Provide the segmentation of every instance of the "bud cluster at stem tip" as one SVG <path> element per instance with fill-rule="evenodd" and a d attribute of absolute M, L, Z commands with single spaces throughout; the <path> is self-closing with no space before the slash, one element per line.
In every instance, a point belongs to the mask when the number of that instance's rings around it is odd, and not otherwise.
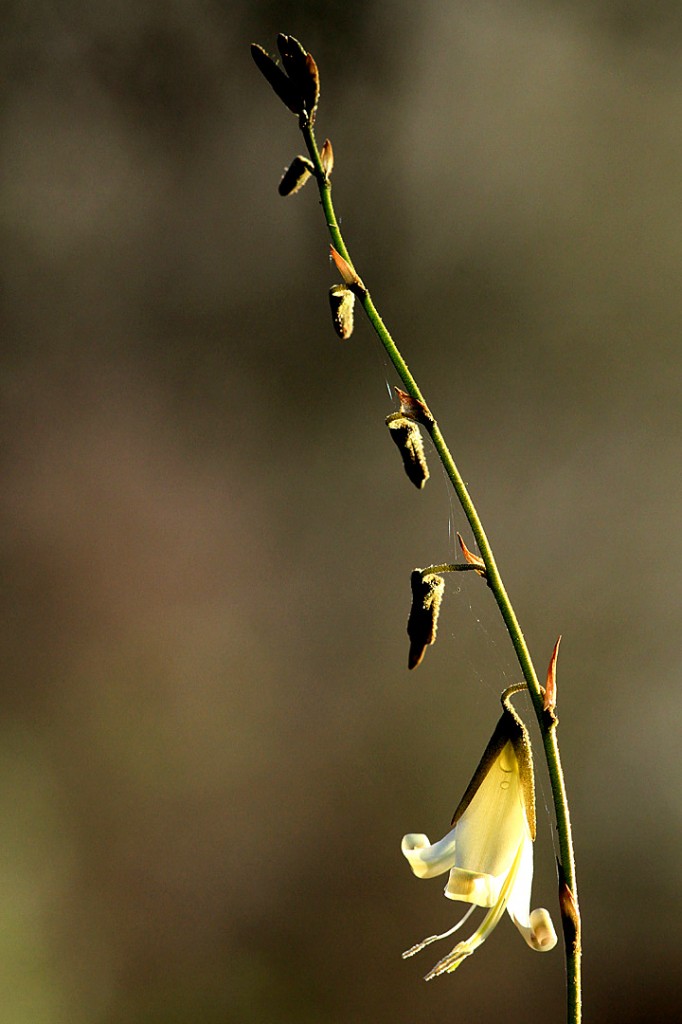
<path fill-rule="evenodd" d="M 320 85 L 319 74 L 315 60 L 294 37 L 280 33 L 277 37 L 277 44 L 282 62 L 282 67 L 258 44 L 251 44 L 252 56 L 257 66 L 276 94 L 292 112 L 298 115 L 301 123 L 313 124 L 320 93 Z"/>

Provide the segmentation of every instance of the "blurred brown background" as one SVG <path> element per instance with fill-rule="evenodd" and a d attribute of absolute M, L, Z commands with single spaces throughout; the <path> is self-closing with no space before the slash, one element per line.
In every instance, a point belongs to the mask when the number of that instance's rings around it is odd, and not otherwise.
<path fill-rule="evenodd" d="M 295 33 L 316 56 L 323 76 L 318 129 L 336 148 L 335 199 L 354 258 L 425 391 L 476 499 L 540 670 L 563 632 L 559 668 L 560 731 L 573 811 L 585 928 L 587 1019 L 627 1023 L 676 1020 L 679 997 L 680 695 L 680 393 L 682 313 L 682 8 L 676 3 L 617 0 L 458 3 L 72 0 L 5 3 L 0 9 L 2 364 L 0 815 L 0 1020 L 9 1024 L 301 1024 L 376 1021 L 562 1021 L 562 956 L 530 953 L 507 919 L 457 975 L 426 985 L 420 979 L 448 945 L 402 963 L 400 951 L 455 920 L 440 883 L 414 880 L 398 849 L 404 831 L 442 835 L 498 716 L 497 693 L 519 675 L 496 612 L 480 580 L 449 578 L 439 641 L 417 673 L 406 673 L 410 569 L 453 557 L 452 529 L 464 529 L 439 469 L 421 495 L 408 484 L 384 425 L 393 378 L 366 322 L 346 344 L 334 337 L 327 307 L 327 238 L 312 186 L 285 202 L 275 192 L 282 169 L 301 147 L 295 121 L 256 72 L 247 49 L 253 39 L 273 49 L 277 30 Z M 535 903 L 555 907 L 551 820 L 541 763 Z"/>

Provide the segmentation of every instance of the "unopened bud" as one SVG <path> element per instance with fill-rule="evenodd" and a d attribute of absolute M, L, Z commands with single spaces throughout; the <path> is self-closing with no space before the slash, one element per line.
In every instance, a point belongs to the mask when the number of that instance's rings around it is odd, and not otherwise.
<path fill-rule="evenodd" d="M 334 327 L 338 336 L 344 340 L 348 339 L 352 334 L 354 323 L 354 311 L 355 295 L 349 288 L 341 284 L 330 287 L 329 298 Z"/>
<path fill-rule="evenodd" d="M 306 62 L 308 78 L 305 86 L 303 92 L 304 101 L 307 109 L 311 116 L 311 124 L 314 119 L 314 117 L 320 94 L 320 79 L 318 67 L 312 55 L 308 53 L 306 57 Z"/>
<path fill-rule="evenodd" d="M 309 159 L 301 155 L 297 155 L 285 172 L 279 184 L 278 189 L 280 195 L 285 196 L 294 194 L 300 190 L 314 172 L 314 165 Z"/>
<path fill-rule="evenodd" d="M 283 66 L 300 97 L 302 105 L 311 117 L 311 122 L 319 98 L 320 86 L 318 69 L 313 57 L 307 52 L 296 38 L 280 33 L 277 38 L 277 44 L 281 55 Z"/>
<path fill-rule="evenodd" d="M 426 459 L 421 432 L 417 423 L 404 417 L 399 413 L 393 413 L 387 417 L 386 422 L 391 435 L 401 454 L 406 474 L 413 484 L 419 489 L 423 488 L 430 475 Z"/>
<path fill-rule="evenodd" d="M 429 573 L 423 576 L 419 569 L 415 569 L 411 575 L 412 603 L 406 631 L 411 642 L 408 658 L 408 668 L 413 669 L 421 663 L 427 646 L 435 642 L 439 612 L 445 585 L 443 577 L 433 573 Z"/>
<path fill-rule="evenodd" d="M 334 164 L 334 157 L 332 145 L 329 139 L 326 139 L 320 151 L 320 158 L 323 169 L 327 177 L 331 176 Z"/>
<path fill-rule="evenodd" d="M 251 50 L 252 56 L 257 66 L 277 95 L 293 113 L 300 114 L 303 107 L 303 99 L 298 88 L 265 50 L 259 44 L 251 44 Z"/>

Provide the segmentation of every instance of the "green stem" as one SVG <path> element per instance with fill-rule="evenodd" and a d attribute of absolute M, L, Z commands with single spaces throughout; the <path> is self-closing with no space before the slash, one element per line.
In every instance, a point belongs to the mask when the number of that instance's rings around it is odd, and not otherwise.
<path fill-rule="evenodd" d="M 474 536 L 486 569 L 487 581 L 497 603 L 518 659 L 532 702 L 542 736 L 556 815 L 562 868 L 577 909 L 577 885 L 569 809 L 556 732 L 557 718 L 544 710 L 544 695 L 526 642 L 500 574 L 493 552 L 472 499 L 435 419 L 428 428 L 435 448 L 455 491 Z M 323 168 L 313 128 L 303 123 L 301 128 L 308 151 L 314 164 L 321 201 L 332 242 L 336 250 L 353 266 L 336 217 L 332 199 L 332 185 Z M 377 310 L 367 290 L 358 296 L 366 314 L 393 364 L 407 392 L 421 403 L 426 403 L 416 382 Z M 569 1024 L 579 1024 L 581 1016 L 580 945 L 580 923 L 577 915 L 573 921 L 574 933 L 565 943 Z"/>
<path fill-rule="evenodd" d="M 475 565 L 466 563 L 442 563 L 444 564 L 433 565 L 421 570 L 422 577 L 426 574 L 463 571 L 470 571 L 482 573 L 483 570 Z"/>

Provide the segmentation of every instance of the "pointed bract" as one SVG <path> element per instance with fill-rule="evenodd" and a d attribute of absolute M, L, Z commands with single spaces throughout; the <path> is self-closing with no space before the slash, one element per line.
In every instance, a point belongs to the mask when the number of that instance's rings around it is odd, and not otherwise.
<path fill-rule="evenodd" d="M 434 422 L 434 418 L 425 403 L 419 399 L 415 398 L 395 385 L 394 389 L 399 400 L 400 404 L 400 412 L 406 417 L 420 423 L 430 429 Z"/>
<path fill-rule="evenodd" d="M 469 550 L 462 537 L 458 531 L 457 534 L 457 539 L 465 561 L 469 564 L 478 567 L 476 570 L 477 574 L 481 576 L 486 576 L 486 571 L 485 564 L 482 558 Z"/>
<path fill-rule="evenodd" d="M 543 707 L 545 711 L 553 712 L 555 708 L 557 691 L 556 672 L 559 647 L 562 638 L 560 634 L 554 646 L 552 655 L 549 663 L 546 680 Z"/>
<path fill-rule="evenodd" d="M 353 287 L 356 293 L 362 294 L 366 291 L 365 286 L 358 275 L 347 260 L 330 244 L 330 255 L 331 259 L 346 285 Z"/>
<path fill-rule="evenodd" d="M 562 865 L 558 861 L 559 883 L 559 901 L 564 937 L 567 948 L 575 950 L 580 948 L 581 936 L 581 925 L 580 914 L 576 900 L 572 890 L 568 885 Z"/>

